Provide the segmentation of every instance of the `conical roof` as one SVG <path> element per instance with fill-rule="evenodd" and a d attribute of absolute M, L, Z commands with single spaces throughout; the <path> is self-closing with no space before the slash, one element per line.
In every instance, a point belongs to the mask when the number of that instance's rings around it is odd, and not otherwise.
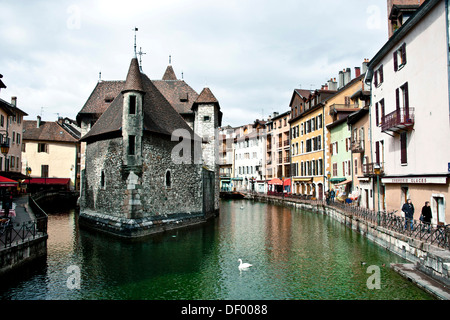
<path fill-rule="evenodd" d="M 166 69 L 165 74 L 163 76 L 162 80 L 177 80 L 176 74 L 175 73 L 171 65 L 168 65 Z"/>
<path fill-rule="evenodd" d="M 205 87 L 200 94 L 195 102 L 196 103 L 198 104 L 203 103 L 217 103 L 218 105 L 218 101 L 215 97 L 211 91 L 208 87 Z"/>
<path fill-rule="evenodd" d="M 137 58 L 133 58 L 131 61 L 130 65 L 126 79 L 125 85 L 123 91 L 144 91 L 143 87 L 141 74 Z"/>

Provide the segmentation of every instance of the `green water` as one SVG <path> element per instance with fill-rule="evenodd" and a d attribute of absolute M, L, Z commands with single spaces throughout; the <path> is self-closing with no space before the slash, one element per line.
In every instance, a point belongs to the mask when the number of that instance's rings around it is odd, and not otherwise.
<path fill-rule="evenodd" d="M 254 300 L 271 299 L 275 300 L 288 299 L 432 299 L 432 297 L 403 278 L 389 268 L 389 263 L 401 263 L 406 261 L 369 241 L 365 238 L 330 218 L 316 213 L 242 200 L 238 201 L 222 201 L 220 216 L 206 225 L 170 232 L 141 241 L 130 243 L 77 228 L 77 212 L 54 214 L 49 217 L 48 255 L 46 260 L 12 279 L 2 279 L 0 293 L 1 299 L 181 299 L 245 299 Z M 378 266 L 380 271 L 380 289 L 368 289 L 367 282 L 372 273 L 366 273 L 369 265 Z M 77 266 L 80 271 L 80 288 L 68 289 L 67 280 L 72 274 L 66 272 L 70 266 Z M 242 271 L 238 269 L 238 258 L 253 264 L 252 268 Z M 361 261 L 368 263 L 361 266 Z"/>

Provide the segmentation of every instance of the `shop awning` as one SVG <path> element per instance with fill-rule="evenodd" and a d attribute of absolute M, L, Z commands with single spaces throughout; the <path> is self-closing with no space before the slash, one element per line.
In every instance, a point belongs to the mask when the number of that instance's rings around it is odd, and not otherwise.
<path fill-rule="evenodd" d="M 346 178 L 331 178 L 330 181 L 332 183 L 338 183 L 346 181 Z"/>
<path fill-rule="evenodd" d="M 279 178 L 275 178 L 271 180 L 267 183 L 270 185 L 283 185 L 283 184 L 282 180 L 278 179 Z"/>
<path fill-rule="evenodd" d="M 352 180 L 346 180 L 340 183 L 336 184 L 336 186 L 344 185 L 352 182 Z"/>
<path fill-rule="evenodd" d="M 33 178 L 29 179 L 27 179 L 23 182 L 25 183 L 30 184 L 36 184 L 55 185 L 68 185 L 70 182 L 70 178 Z"/>
<path fill-rule="evenodd" d="M 0 187 L 13 187 L 17 185 L 18 183 L 18 182 L 2 176 L 0 176 Z"/>
<path fill-rule="evenodd" d="M 311 182 L 312 180 L 312 178 L 293 178 L 293 181 L 296 182 Z"/>

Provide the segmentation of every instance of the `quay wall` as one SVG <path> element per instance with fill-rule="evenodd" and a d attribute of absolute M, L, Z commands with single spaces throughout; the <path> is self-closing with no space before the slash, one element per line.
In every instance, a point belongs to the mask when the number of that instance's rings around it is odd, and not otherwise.
<path fill-rule="evenodd" d="M 450 286 L 450 251 L 438 247 L 393 231 L 359 218 L 350 215 L 337 207 L 329 206 L 322 203 L 308 203 L 295 200 L 270 197 L 258 195 L 248 195 L 247 198 L 252 200 L 295 207 L 295 208 L 317 212 L 329 216 L 350 228 L 358 232 L 364 236 L 382 247 L 415 264 L 416 268 L 446 286 Z"/>
<path fill-rule="evenodd" d="M 22 266 L 39 258 L 46 256 L 47 252 L 47 235 L 44 235 L 35 239 L 31 239 L 24 242 L 20 241 L 11 245 L 11 247 L 4 248 L 0 250 L 0 276 L 8 272 L 16 269 Z"/>

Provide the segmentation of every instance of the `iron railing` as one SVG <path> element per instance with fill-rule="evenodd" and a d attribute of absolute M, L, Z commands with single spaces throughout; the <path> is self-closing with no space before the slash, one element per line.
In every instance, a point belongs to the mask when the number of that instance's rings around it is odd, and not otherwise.
<path fill-rule="evenodd" d="M 381 120 L 381 128 L 383 132 L 390 130 L 394 130 L 394 131 L 398 128 L 405 127 L 409 127 L 414 125 L 414 108 L 410 107 L 408 108 L 401 108 L 394 111 L 384 116 Z"/>
<path fill-rule="evenodd" d="M 48 217 L 44 210 L 42 210 L 33 198 L 29 196 L 28 204 L 32 209 L 35 216 L 34 220 L 27 221 L 20 223 L 15 223 L 8 219 L 0 223 L 0 248 L 6 248 L 31 240 L 42 237 L 47 235 Z"/>
<path fill-rule="evenodd" d="M 450 250 L 450 224 L 446 225 L 432 225 L 415 220 L 409 222 L 403 217 L 396 214 L 397 211 L 387 212 L 383 211 L 379 213 L 375 211 L 366 208 L 358 207 L 348 204 L 335 201 L 333 202 L 315 198 L 310 195 L 296 195 L 288 193 L 283 193 L 271 192 L 268 194 L 259 194 L 268 198 L 282 198 L 296 202 L 305 203 L 313 205 L 326 205 L 338 208 L 350 217 L 354 217 L 395 232 L 403 234 L 408 237 L 422 241 L 445 249 Z"/>

